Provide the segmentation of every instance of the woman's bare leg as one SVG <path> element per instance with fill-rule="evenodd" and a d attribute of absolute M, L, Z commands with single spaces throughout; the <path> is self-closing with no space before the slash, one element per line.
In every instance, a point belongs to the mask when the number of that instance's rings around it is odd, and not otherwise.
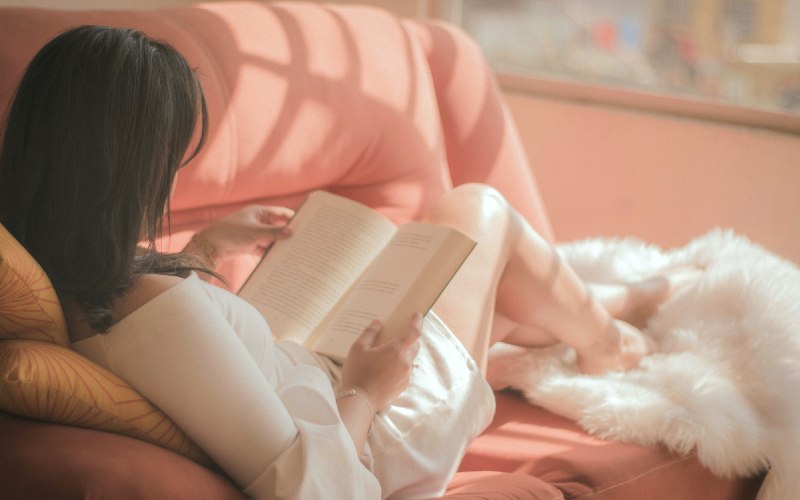
<path fill-rule="evenodd" d="M 695 268 L 680 268 L 669 270 L 662 274 L 637 281 L 606 283 L 585 283 L 587 290 L 613 318 L 623 321 L 638 328 L 644 327 L 648 319 L 656 310 L 658 305 L 664 302 L 681 286 L 698 278 L 700 271 Z M 558 341 L 548 332 L 534 326 L 517 324 L 496 311 L 493 329 L 498 330 L 491 335 L 495 338 L 503 338 L 505 342 L 532 347 L 547 347 Z"/>
<path fill-rule="evenodd" d="M 500 340 L 524 346 L 537 346 L 563 342 L 576 349 L 581 369 L 589 373 L 600 373 L 611 370 L 627 369 L 635 366 L 646 351 L 645 342 L 635 329 L 622 328 L 592 295 L 570 267 L 557 255 L 553 248 L 530 227 L 496 191 L 484 185 L 470 184 L 460 186 L 444 196 L 427 217 L 428 221 L 455 227 L 475 239 L 478 245 L 438 301 L 435 309 L 452 328 L 479 364 L 485 368 L 488 346 Z M 517 327 L 500 328 L 495 325 L 495 310 L 507 319 L 506 323 Z"/>

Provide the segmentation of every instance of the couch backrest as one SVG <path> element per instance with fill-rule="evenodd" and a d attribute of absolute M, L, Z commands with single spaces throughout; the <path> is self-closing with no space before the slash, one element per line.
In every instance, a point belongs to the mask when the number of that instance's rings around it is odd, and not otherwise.
<path fill-rule="evenodd" d="M 84 24 L 101 24 L 139 28 L 151 36 L 169 41 L 197 68 L 203 82 L 210 113 L 209 139 L 202 153 L 181 173 L 172 205 L 172 230 L 177 233 L 194 229 L 248 202 L 296 206 L 312 189 L 325 188 L 371 205 L 398 222 L 419 217 L 450 185 L 476 180 L 496 185 L 547 236 L 550 232 L 528 165 L 493 80 L 477 48 L 463 33 L 448 25 L 403 20 L 374 8 L 303 3 L 219 2 L 154 11 L 61 11 L 20 8 L 0 8 L 0 105 L 4 109 L 28 61 L 47 40 L 68 27 Z M 170 244 L 177 247 L 185 241 L 179 238 Z"/>

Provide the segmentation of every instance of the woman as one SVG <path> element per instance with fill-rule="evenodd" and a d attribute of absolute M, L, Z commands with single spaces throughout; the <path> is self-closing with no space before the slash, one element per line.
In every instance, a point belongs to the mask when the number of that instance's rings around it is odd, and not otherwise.
<path fill-rule="evenodd" d="M 179 170 L 201 149 L 206 133 L 206 108 L 200 84 L 184 59 L 171 47 L 132 30 L 87 26 L 67 31 L 49 42 L 28 66 L 10 110 L 0 160 L 0 220 L 43 266 L 62 300 L 74 349 L 120 375 L 172 418 L 252 497 L 332 498 L 428 497 L 440 494 L 455 470 L 468 443 L 489 423 L 495 405 L 485 377 L 488 346 L 499 341 L 530 348 L 563 341 L 576 349 L 580 368 L 589 374 L 635 367 L 647 349 L 638 329 L 611 316 L 638 322 L 670 292 L 665 279 L 602 288 L 602 304 L 496 191 L 481 185 L 462 186 L 445 195 L 426 217 L 427 221 L 455 226 L 479 244 L 439 300 L 434 314 L 415 318 L 403 336 L 382 345 L 375 344 L 381 325 L 373 324 L 359 337 L 342 366 L 290 342 L 274 342 L 264 318 L 239 298 L 198 278 L 211 274 L 217 261 L 291 235 L 285 226 L 293 211 L 278 207 L 249 207 L 207 227 L 178 255 L 159 254 L 154 247 Z"/>

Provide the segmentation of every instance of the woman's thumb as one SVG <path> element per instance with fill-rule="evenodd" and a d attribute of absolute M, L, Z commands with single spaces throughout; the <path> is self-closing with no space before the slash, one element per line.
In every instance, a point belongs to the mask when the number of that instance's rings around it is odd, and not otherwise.
<path fill-rule="evenodd" d="M 382 325 L 380 321 L 376 319 L 369 324 L 364 331 L 359 337 L 356 342 L 362 345 L 362 347 L 368 348 L 374 346 L 380 334 L 381 329 Z"/>
<path fill-rule="evenodd" d="M 251 231 L 253 241 L 263 246 L 267 246 L 275 240 L 282 239 L 289 237 L 292 233 L 291 229 L 287 226 L 264 226 L 262 227 L 252 228 Z"/>

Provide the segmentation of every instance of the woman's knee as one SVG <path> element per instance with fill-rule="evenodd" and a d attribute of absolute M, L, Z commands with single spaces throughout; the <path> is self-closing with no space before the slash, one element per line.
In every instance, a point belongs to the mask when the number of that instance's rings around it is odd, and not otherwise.
<path fill-rule="evenodd" d="M 465 183 L 454 188 L 441 197 L 433 210 L 453 211 L 457 211 L 486 216 L 491 216 L 497 214 L 506 214 L 510 209 L 510 205 L 502 194 L 496 189 L 490 185 L 478 183 Z"/>
<path fill-rule="evenodd" d="M 516 223 L 516 218 L 510 205 L 500 192 L 493 187 L 485 184 L 475 183 L 466 183 L 456 187 L 441 197 L 425 219 L 430 222 L 454 226 L 463 229 L 471 228 L 468 233 L 478 230 L 489 231 L 498 233 Z"/>

